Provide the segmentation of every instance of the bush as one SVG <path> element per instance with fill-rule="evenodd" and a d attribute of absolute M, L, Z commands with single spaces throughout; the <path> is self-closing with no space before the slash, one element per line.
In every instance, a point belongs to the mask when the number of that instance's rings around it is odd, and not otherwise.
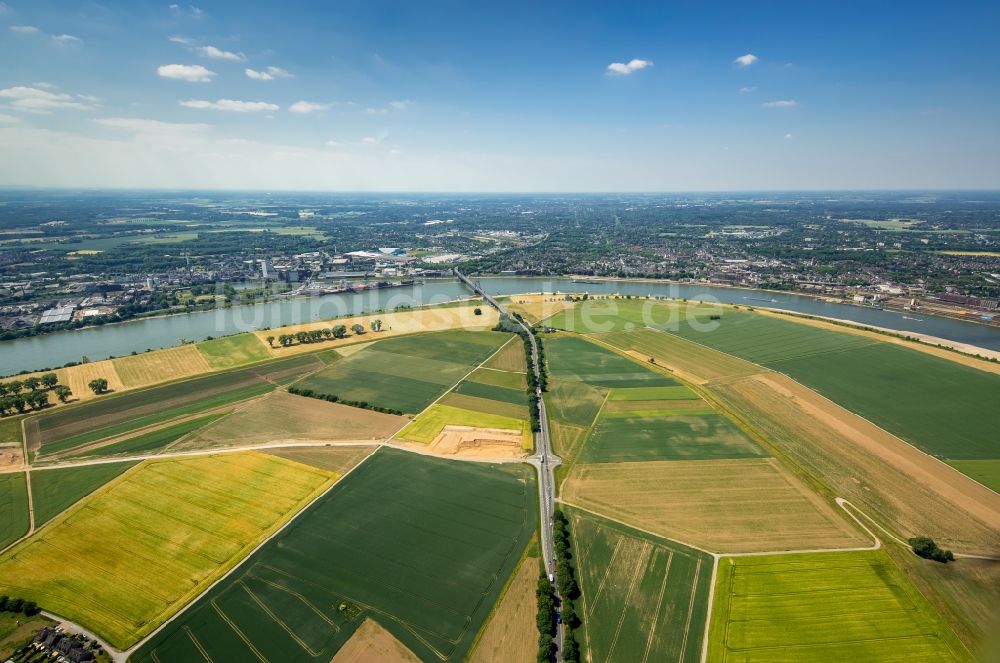
<path fill-rule="evenodd" d="M 923 558 L 942 563 L 946 563 L 955 560 L 953 551 L 941 549 L 932 538 L 924 536 L 912 537 L 909 541 L 914 553 Z"/>

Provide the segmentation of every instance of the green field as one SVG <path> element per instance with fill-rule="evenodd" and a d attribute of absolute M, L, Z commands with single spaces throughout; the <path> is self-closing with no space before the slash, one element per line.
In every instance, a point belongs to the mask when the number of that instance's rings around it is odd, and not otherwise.
<path fill-rule="evenodd" d="M 525 420 L 437 403 L 423 412 L 396 436 L 402 439 L 425 443 L 431 443 L 446 425 L 469 426 L 483 428 L 522 430 L 522 437 L 530 442 L 531 436 L 530 423 Z"/>
<path fill-rule="evenodd" d="M 490 369 L 486 368 L 479 368 L 470 375 L 467 379 L 474 382 L 504 387 L 524 392 L 527 388 L 527 381 L 524 373 Z"/>
<path fill-rule="evenodd" d="M 32 495 L 36 526 L 40 526 L 70 506 L 135 465 L 134 462 L 105 463 L 75 467 L 40 470 L 32 473 Z"/>
<path fill-rule="evenodd" d="M 545 322 L 549 326 L 585 334 L 632 330 L 649 326 L 670 328 L 681 324 L 690 318 L 704 316 L 719 312 L 714 308 L 692 302 L 667 302 L 644 299 L 609 299 L 607 300 L 590 300 L 578 303 L 572 308 L 559 312 Z"/>
<path fill-rule="evenodd" d="M 0 594 L 22 596 L 97 633 L 115 648 L 126 648 L 161 624 L 247 555 L 262 540 L 318 496 L 335 478 L 331 473 L 266 454 L 246 453 L 150 461 L 110 482 L 54 518 L 37 533 L 0 556 Z"/>
<path fill-rule="evenodd" d="M 530 469 L 523 466 L 491 466 L 447 461 L 382 449 L 358 467 L 344 481 L 314 503 L 289 526 L 139 650 L 131 659 L 137 663 L 200 660 L 328 661 L 367 617 L 377 621 L 423 660 L 462 661 L 536 529 L 536 489 Z"/>
<path fill-rule="evenodd" d="M 588 427 L 593 423 L 605 400 L 608 391 L 577 381 L 553 379 L 548 382 L 548 390 L 544 395 L 549 416 L 556 418 L 565 423 L 577 426 Z"/>
<path fill-rule="evenodd" d="M 71 459 L 108 456 L 115 455 L 137 455 L 153 453 L 164 449 L 186 435 L 223 417 L 226 413 L 219 413 L 190 419 L 114 443 L 96 448 L 69 453 L 63 458 Z"/>
<path fill-rule="evenodd" d="M 0 548 L 5 547 L 26 533 L 29 528 L 29 518 L 25 478 L 23 473 L 5 473 L 0 475 Z"/>
<path fill-rule="evenodd" d="M 1000 494 L 1000 459 L 990 459 L 988 460 L 949 461 L 948 464 L 963 473 L 988 487 Z"/>
<path fill-rule="evenodd" d="M 522 405 L 527 402 L 527 395 L 525 390 L 519 390 L 493 385 L 483 384 L 479 382 L 473 382 L 469 380 L 464 380 L 454 389 L 458 393 L 481 398 L 495 400 L 513 404 Z"/>
<path fill-rule="evenodd" d="M 677 385 L 675 381 L 651 370 L 641 363 L 634 361 L 596 344 L 579 337 L 569 336 L 556 336 L 545 340 L 546 361 L 550 377 L 559 379 L 580 381 L 595 386 L 620 388 L 639 387 L 651 387 Z"/>
<path fill-rule="evenodd" d="M 148 426 L 230 404 L 272 391 L 275 385 L 324 365 L 308 354 L 246 368 L 175 382 L 162 386 L 126 392 L 51 411 L 28 419 L 26 426 L 30 448 L 47 455 L 65 452 L 87 443 L 124 434 Z"/>
<path fill-rule="evenodd" d="M 615 413 L 614 415 L 602 414 L 591 436 L 585 443 L 580 459 L 584 463 L 610 463 L 649 460 L 704 460 L 720 458 L 744 458 L 759 457 L 768 455 L 722 415 L 712 414 L 669 416 L 639 416 L 628 413 Z"/>
<path fill-rule="evenodd" d="M 1000 457 L 996 431 L 1000 423 L 1000 375 L 985 372 L 922 352 L 848 333 L 814 328 L 800 323 L 748 313 L 726 313 L 718 329 L 710 332 L 681 331 L 680 335 L 708 346 L 769 367 L 786 374 L 843 406 L 937 457 L 954 460 L 988 459 Z"/>
<path fill-rule="evenodd" d="M 712 573 L 712 557 L 668 540 L 652 536 L 575 509 L 569 509 L 577 571 L 583 599 L 577 602 L 577 609 L 583 620 L 583 646 L 594 663 L 613 661 L 698 661 L 701 653 Z"/>
<path fill-rule="evenodd" d="M 699 399 L 698 395 L 689 388 L 684 386 L 668 386 L 664 387 L 642 387 L 623 389 L 613 389 L 608 397 L 610 401 L 643 401 L 666 400 L 686 400 Z"/>
<path fill-rule="evenodd" d="M 255 334 L 249 333 L 236 335 L 198 342 L 197 347 L 198 351 L 204 356 L 211 367 L 215 369 L 223 369 L 266 360 L 272 358 L 267 349 Z"/>
<path fill-rule="evenodd" d="M 929 604 L 896 568 L 884 551 L 872 551 L 729 558 L 720 559 L 711 624 L 709 655 L 710 662 L 772 660 L 795 661 L 971 661 L 971 657 Z"/>
<path fill-rule="evenodd" d="M 419 413 L 510 339 L 510 334 L 456 330 L 415 335 L 382 340 L 329 366 L 323 370 L 300 381 L 296 386 L 302 389 L 311 389 L 319 393 L 334 394 L 342 400 L 360 401 L 409 413 Z"/>

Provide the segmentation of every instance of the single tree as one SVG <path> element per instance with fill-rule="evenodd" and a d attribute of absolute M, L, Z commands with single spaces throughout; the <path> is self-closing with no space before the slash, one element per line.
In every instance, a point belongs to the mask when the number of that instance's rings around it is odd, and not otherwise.
<path fill-rule="evenodd" d="M 474 315 L 478 316 L 482 315 L 482 310 L 480 307 L 476 307 L 474 310 Z"/>
<path fill-rule="evenodd" d="M 43 386 L 50 389 L 55 387 L 58 383 L 58 379 L 57 375 L 53 372 L 49 372 L 42 375 L 40 378 Z"/>
<path fill-rule="evenodd" d="M 41 380 L 38 377 L 32 376 L 24 379 L 24 386 L 32 391 L 36 391 L 41 384 Z"/>
<path fill-rule="evenodd" d="M 383 323 L 380 319 L 376 319 L 371 322 L 370 328 L 373 332 L 377 332 L 381 331 Z"/>
<path fill-rule="evenodd" d="M 347 329 L 345 325 L 341 324 L 333 327 L 332 330 L 333 336 L 338 339 L 346 338 L 347 334 Z"/>
<path fill-rule="evenodd" d="M 8 393 L 14 394 L 18 394 L 24 389 L 24 385 L 22 381 L 18 380 L 14 380 L 7 383 L 7 387 Z"/>
<path fill-rule="evenodd" d="M 352 325 L 352 330 L 355 335 L 360 335 L 365 333 L 365 329 L 363 325 L 356 323 Z"/>
<path fill-rule="evenodd" d="M 55 385 L 54 392 L 59 400 L 61 402 L 65 403 L 72 394 L 71 390 L 68 386 L 62 385 Z"/>
<path fill-rule="evenodd" d="M 275 336 L 271 335 L 268 335 L 266 339 L 270 347 L 274 348 L 274 344 Z"/>
<path fill-rule="evenodd" d="M 95 378 L 88 383 L 88 385 L 94 392 L 94 393 L 99 395 L 107 391 L 108 387 L 108 381 L 103 378 Z"/>

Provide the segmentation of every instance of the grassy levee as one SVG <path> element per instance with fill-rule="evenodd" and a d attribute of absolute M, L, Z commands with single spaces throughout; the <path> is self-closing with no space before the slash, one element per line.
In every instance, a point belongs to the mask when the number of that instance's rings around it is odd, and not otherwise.
<path fill-rule="evenodd" d="M 462 661 L 534 533 L 537 523 L 536 489 L 530 469 L 520 465 L 496 466 L 451 462 L 384 448 L 369 458 L 225 579 L 141 647 L 131 659 L 138 662 L 198 659 L 199 651 L 212 660 L 248 660 L 299 661 L 330 660 L 367 617 L 375 620 L 423 660 Z"/>
<path fill-rule="evenodd" d="M 301 389 L 311 389 L 318 393 L 332 394 L 343 400 L 359 401 L 414 414 L 422 411 L 480 363 L 485 360 L 511 338 L 511 334 L 452 330 L 383 339 L 361 351 L 344 358 L 299 382 L 296 386 Z"/>
<path fill-rule="evenodd" d="M 235 367 L 270 359 L 271 355 L 266 344 L 254 334 L 245 333 L 225 337 L 202 341 L 197 344 L 197 348 L 212 369 L 222 369 Z"/>
<path fill-rule="evenodd" d="M 56 468 L 33 471 L 31 486 L 36 527 L 40 526 L 136 464 L 127 461 L 118 463 L 106 463 L 65 468 Z"/>
<path fill-rule="evenodd" d="M 583 598 L 577 605 L 583 624 L 583 645 L 589 654 L 589 661 L 699 661 L 707 613 L 713 561 L 711 556 L 669 540 L 656 537 L 577 509 L 569 508 L 574 547 L 574 558 Z"/>
<path fill-rule="evenodd" d="M 55 613 L 87 627 L 116 648 L 125 649 L 166 620 L 247 555 L 260 542 L 332 484 L 335 474 L 265 454 L 245 453 L 220 456 L 149 461 L 132 468 L 51 520 L 38 534 L 14 546 L 0 558 L 0 593 L 31 599 Z"/>
<path fill-rule="evenodd" d="M 995 436 L 1000 417 L 996 404 L 1000 394 L 1000 376 L 920 351 L 850 333 L 817 328 L 791 320 L 740 312 L 727 312 L 714 331 L 699 332 L 683 327 L 674 334 L 781 372 L 931 454 L 949 460 L 1000 458 Z"/>
<path fill-rule="evenodd" d="M 321 367 L 322 363 L 312 357 L 300 356 L 242 369 L 211 374 L 138 390 L 109 395 L 100 399 L 43 413 L 30 418 L 27 425 L 29 447 L 33 452 L 48 455 L 64 452 L 90 442 L 127 433 L 145 427 L 261 395 L 274 389 L 277 382 Z"/>
<path fill-rule="evenodd" d="M 25 534 L 29 528 L 29 518 L 27 492 L 25 476 L 22 472 L 0 474 L 0 548 L 5 547 Z"/>
<path fill-rule="evenodd" d="M 899 572 L 883 550 L 866 552 L 848 552 L 729 558 L 720 559 L 710 630 L 708 660 L 713 663 L 761 660 L 804 661 L 863 660 L 873 661 L 904 660 L 971 661 L 973 657 L 915 588 Z"/>

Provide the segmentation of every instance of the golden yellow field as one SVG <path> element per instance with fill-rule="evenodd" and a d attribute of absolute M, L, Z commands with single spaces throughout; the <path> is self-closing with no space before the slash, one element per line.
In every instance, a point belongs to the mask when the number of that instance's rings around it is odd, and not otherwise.
<path fill-rule="evenodd" d="M 212 370 L 207 361 L 194 344 L 187 344 L 181 346 L 130 356 L 118 358 L 112 361 L 125 388 L 136 388 L 208 372 Z"/>
<path fill-rule="evenodd" d="M 535 592 L 539 564 L 537 558 L 529 557 L 523 561 L 516 571 L 480 638 L 476 647 L 469 658 L 470 663 L 505 663 L 509 661 L 530 661 L 536 651 L 537 632 L 534 617 L 537 610 Z"/>
<path fill-rule="evenodd" d="M 276 339 L 270 351 L 275 358 L 295 353 L 314 351 L 356 343 L 377 340 L 389 337 L 426 331 L 438 331 L 461 328 L 476 330 L 490 329 L 498 323 L 498 313 L 489 306 L 480 306 L 482 315 L 474 315 L 474 306 L 457 306 L 441 308 L 417 309 L 358 316 L 283 327 L 254 332 L 267 346 L 266 337 L 273 336 L 277 339 L 280 335 L 333 327 L 342 324 L 348 328 L 350 336 L 342 339 L 327 340 L 316 343 L 295 344 L 283 348 Z M 356 337 L 350 330 L 354 324 L 362 324 L 366 333 Z M 381 332 L 370 331 L 371 322 L 379 318 L 383 324 Z"/>
<path fill-rule="evenodd" d="M 641 529 L 715 552 L 747 552 L 856 547 L 870 543 L 837 512 L 779 466 L 773 458 L 760 459 L 660 461 L 575 465 L 561 488 L 563 501 L 627 523 Z"/>
<path fill-rule="evenodd" d="M 103 360 L 65 368 L 57 369 L 56 373 L 60 383 L 70 387 L 73 393 L 72 399 L 86 400 L 97 397 L 88 385 L 90 381 L 96 378 L 105 378 L 108 382 L 108 389 L 112 391 L 121 391 L 124 387 L 112 360 Z"/>
<path fill-rule="evenodd" d="M 0 557 L 0 593 L 24 597 L 99 634 L 113 646 L 125 649 L 162 623 L 248 554 L 254 547 L 333 483 L 336 474 L 266 454 L 249 453 L 149 461 L 133 468 L 50 521 L 37 534 Z"/>
<path fill-rule="evenodd" d="M 567 301 L 563 295 L 514 295 L 510 297 L 509 309 L 511 313 L 519 313 L 527 322 L 536 323 L 547 319 L 558 313 L 574 306 L 575 302 Z"/>

